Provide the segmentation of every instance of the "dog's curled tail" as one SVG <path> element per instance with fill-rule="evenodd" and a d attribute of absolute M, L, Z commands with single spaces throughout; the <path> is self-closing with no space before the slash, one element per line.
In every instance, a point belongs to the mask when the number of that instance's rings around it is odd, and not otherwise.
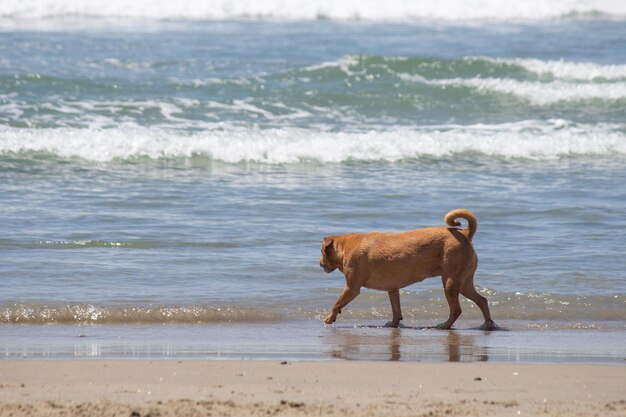
<path fill-rule="evenodd" d="M 452 227 L 458 227 L 462 224 L 455 219 L 460 218 L 465 219 L 468 223 L 467 229 L 462 229 L 467 235 L 469 240 L 471 241 L 477 229 L 477 220 L 475 216 L 472 212 L 467 209 L 456 209 L 449 212 L 445 215 L 444 220 L 446 224 Z"/>

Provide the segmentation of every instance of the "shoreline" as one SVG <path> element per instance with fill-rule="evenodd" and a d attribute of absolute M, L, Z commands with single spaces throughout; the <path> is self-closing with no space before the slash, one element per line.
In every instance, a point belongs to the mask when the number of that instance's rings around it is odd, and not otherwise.
<path fill-rule="evenodd" d="M 380 327 L 380 321 L 365 322 L 347 320 L 332 326 L 324 326 L 315 320 L 274 323 L 88 325 L 12 325 L 0 326 L 0 360 L 75 359 L 102 359 L 251 360 L 289 360 L 320 361 L 325 360 L 390 361 L 432 363 L 459 362 L 574 364 L 626 364 L 626 331 L 618 327 L 606 329 L 586 328 L 580 329 L 522 328 L 503 323 L 508 331 L 485 331 L 473 329 L 457 329 L 449 331 L 407 326 L 396 329 Z M 470 326 L 480 322 L 466 321 L 465 325 Z"/>
<path fill-rule="evenodd" d="M 72 416 L 107 415 L 111 416 L 280 415 L 314 416 L 323 415 L 362 416 L 443 416 L 526 415 L 557 416 L 590 415 L 617 416 L 626 413 L 626 366 L 566 364 L 423 363 L 358 361 L 292 361 L 116 360 L 0 360 L 0 415 L 25 416 Z"/>

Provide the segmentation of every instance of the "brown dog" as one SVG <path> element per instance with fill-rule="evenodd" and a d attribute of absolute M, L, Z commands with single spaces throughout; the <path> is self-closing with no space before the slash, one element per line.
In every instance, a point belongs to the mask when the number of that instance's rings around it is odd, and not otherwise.
<path fill-rule="evenodd" d="M 477 266 L 477 258 L 471 242 L 477 228 L 477 219 L 468 209 L 456 209 L 445 215 L 445 222 L 449 227 L 436 227 L 412 230 L 399 233 L 359 233 L 325 237 L 321 249 L 320 266 L 328 273 L 338 269 L 345 274 L 346 286 L 324 322 L 328 324 L 335 322 L 342 309 L 358 295 L 361 287 L 387 291 L 390 299 L 393 317 L 385 326 L 397 327 L 402 319 L 399 294 L 399 289 L 430 277 L 441 276 L 450 312 L 448 320 L 436 327 L 443 329 L 449 329 L 461 314 L 459 294 L 463 295 L 477 304 L 483 313 L 485 322 L 480 328 L 493 329 L 495 325 L 491 318 L 487 300 L 476 292 L 473 281 L 474 273 Z M 457 229 L 461 224 L 455 220 L 463 217 L 468 223 L 467 229 Z"/>

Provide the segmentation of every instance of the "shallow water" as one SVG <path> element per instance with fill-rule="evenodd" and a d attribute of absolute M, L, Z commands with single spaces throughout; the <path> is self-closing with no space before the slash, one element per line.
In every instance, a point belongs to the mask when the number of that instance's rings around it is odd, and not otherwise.
<path fill-rule="evenodd" d="M 444 362 L 469 362 L 576 363 L 623 364 L 626 359 L 623 348 L 626 339 L 622 329 L 598 330 L 582 330 L 520 329 L 517 322 L 508 322 L 508 331 L 487 332 L 469 329 L 442 331 L 409 326 L 398 329 L 378 327 L 380 322 L 359 321 L 321 327 L 317 322 L 300 320 L 281 323 L 186 325 L 66 325 L 44 326 L 18 325 L 5 326 L 1 330 L 4 337 L 0 341 L 0 357 L 7 359 L 52 359 L 67 358 L 82 359 L 139 358 L 236 360 L 358 360 Z"/>
<path fill-rule="evenodd" d="M 541 9 L 518 6 L 516 18 L 487 2 L 474 13 L 460 14 L 451 2 L 414 9 L 410 4 L 378 16 L 368 2 L 344 3 L 344 10 L 311 1 L 315 8 L 266 2 L 264 12 L 256 9 L 149 7 L 138 1 L 132 10 L 109 0 L 104 8 L 41 0 L 28 9 L 10 0 L 0 12 L 0 334 L 6 355 L 81 357 L 93 339 L 68 340 L 86 329 L 100 336 L 95 356 L 161 356 L 171 341 L 174 356 L 185 356 L 186 348 L 170 340 L 191 337 L 191 356 L 217 357 L 205 337 L 223 341 L 225 356 L 255 356 L 254 344 L 239 340 L 247 334 L 265 334 L 263 355 L 274 355 L 274 341 L 295 338 L 293 351 L 278 353 L 290 357 L 303 348 L 308 358 L 329 358 L 337 345 L 382 346 L 358 349 L 350 358 L 385 357 L 389 338 L 397 337 L 402 358 L 431 358 L 425 350 L 409 353 L 426 338 L 437 360 L 447 360 L 442 338 L 463 336 L 467 330 L 449 333 L 361 328 L 363 324 L 386 321 L 390 315 L 387 295 L 365 290 L 341 315 L 349 329 L 330 330 L 319 323 L 342 290 L 343 277 L 337 272 L 327 276 L 318 266 L 319 248 L 324 235 L 373 230 L 397 231 L 443 224 L 443 215 L 456 207 L 468 207 L 480 221 L 474 243 L 480 262 L 475 281 L 498 322 L 513 323 L 510 333 L 470 336 L 479 342 L 462 360 L 478 360 L 487 346 L 493 360 L 511 360 L 506 349 L 530 349 L 525 357 L 572 358 L 623 358 L 626 315 L 626 244 L 623 239 L 626 168 L 626 51 L 623 47 L 626 12 L 617 5 L 591 1 L 590 9 L 562 0 Z M 447 307 L 438 277 L 402 290 L 403 315 L 411 326 L 432 326 L 447 317 Z M 465 301 L 458 327 L 464 330 L 481 321 L 475 305 Z M 130 329 L 142 336 L 117 345 L 115 336 Z M 567 353 L 578 337 L 590 342 Z M 331 347 L 310 341 L 327 338 Z"/>
<path fill-rule="evenodd" d="M 94 169 L 79 161 L 50 170 L 40 164 L 6 174 L 4 209 L 5 214 L 2 259 L 2 321 L 34 323 L 67 322 L 175 322 L 268 321 L 321 317 L 337 297 L 344 278 L 337 272 L 327 276 L 318 266 L 319 245 L 324 235 L 360 230 L 395 230 L 439 224 L 447 208 L 468 205 L 480 219 L 475 245 L 481 263 L 475 281 L 491 302 L 495 317 L 506 319 L 547 320 L 581 322 L 623 321 L 625 258 L 617 256 L 624 243 L 615 230 L 624 224 L 621 208 L 624 195 L 612 188 L 624 180 L 625 171 L 616 169 L 610 179 L 603 173 L 612 166 L 585 161 L 525 162 L 454 161 L 419 163 L 246 167 L 210 166 L 182 169 L 178 165 L 155 167 L 120 165 L 118 170 Z M 442 317 L 447 309 L 439 278 L 405 288 L 402 297 L 406 318 L 431 319 Z M 366 319 L 388 315 L 387 295 L 366 290 L 346 313 Z M 468 303 L 465 314 L 472 316 L 473 305 Z"/>

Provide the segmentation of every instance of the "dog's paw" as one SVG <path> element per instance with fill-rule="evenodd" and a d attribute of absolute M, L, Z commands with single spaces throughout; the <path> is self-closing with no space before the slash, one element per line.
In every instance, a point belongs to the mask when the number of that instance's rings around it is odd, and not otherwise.
<path fill-rule="evenodd" d="M 388 328 L 396 328 L 400 327 L 400 321 L 389 321 L 383 325 L 383 327 Z"/>
<path fill-rule="evenodd" d="M 498 326 L 496 324 L 493 320 L 488 320 L 490 321 L 487 321 L 477 329 L 481 330 L 490 331 L 496 330 L 500 330 L 502 329 Z"/>
<path fill-rule="evenodd" d="M 336 320 L 336 316 L 332 314 L 330 314 L 324 319 L 324 323 L 327 324 L 331 324 L 335 322 Z"/>

